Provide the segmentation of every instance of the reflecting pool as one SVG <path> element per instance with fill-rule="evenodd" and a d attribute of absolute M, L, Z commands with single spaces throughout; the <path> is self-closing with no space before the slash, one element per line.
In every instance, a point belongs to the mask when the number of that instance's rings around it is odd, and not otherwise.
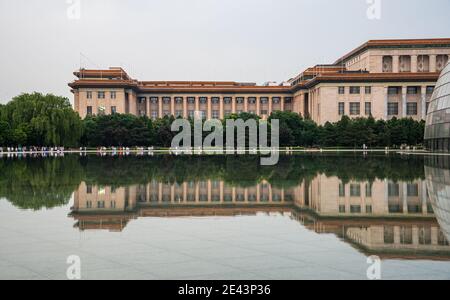
<path fill-rule="evenodd" d="M 61 157 L 0 157 L 0 279 L 67 279 L 67 270 L 72 266 L 69 257 L 79 257 L 81 279 L 367 279 L 374 257 L 380 258 L 379 270 L 382 279 L 450 279 L 450 159 L 445 156 L 402 156 L 395 154 L 304 154 L 282 155 L 277 166 L 261 166 L 258 156 L 181 156 L 159 155 L 124 156 L 68 155 Z"/>

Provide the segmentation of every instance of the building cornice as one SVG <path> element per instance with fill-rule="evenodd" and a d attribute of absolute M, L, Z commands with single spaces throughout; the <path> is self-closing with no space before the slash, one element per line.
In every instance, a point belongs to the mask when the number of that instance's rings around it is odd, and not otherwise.
<path fill-rule="evenodd" d="M 354 57 L 370 49 L 412 49 L 437 48 L 450 48 L 450 38 L 439 38 L 435 39 L 408 39 L 378 40 L 371 40 L 365 43 L 337 60 L 334 65 L 342 64 Z"/>

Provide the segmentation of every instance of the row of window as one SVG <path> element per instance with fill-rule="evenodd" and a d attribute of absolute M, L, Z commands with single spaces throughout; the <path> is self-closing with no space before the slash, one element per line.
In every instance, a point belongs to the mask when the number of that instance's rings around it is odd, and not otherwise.
<path fill-rule="evenodd" d="M 361 87 L 357 86 L 353 86 L 349 87 L 349 94 L 355 94 L 353 95 L 361 94 Z M 338 92 L 341 96 L 342 95 L 346 94 L 347 87 L 345 87 L 341 86 L 343 87 L 338 87 Z M 364 87 L 365 94 L 369 95 L 370 94 L 372 93 L 372 88 L 371 86 L 368 86 Z"/>
<path fill-rule="evenodd" d="M 148 97 L 151 104 L 158 104 L 161 97 Z M 256 104 L 258 99 L 257 97 L 247 97 L 247 102 L 250 104 Z M 261 104 L 268 104 L 270 100 L 270 97 L 260 97 L 259 100 Z M 198 97 L 199 104 L 208 104 L 208 97 Z M 223 104 L 232 104 L 233 97 L 223 97 Z M 163 104 L 171 104 L 173 98 L 169 97 L 162 97 Z M 197 99 L 196 97 L 186 97 L 187 103 L 190 104 L 195 104 Z M 177 104 L 183 104 L 184 100 L 184 97 L 175 97 L 173 101 Z M 245 100 L 245 97 L 235 97 L 236 104 L 244 104 Z M 219 104 L 221 99 L 220 97 L 211 97 L 211 104 Z M 272 103 L 277 104 L 281 103 L 282 99 L 281 97 L 272 97 Z M 284 97 L 284 103 L 288 104 L 292 103 L 293 97 Z M 139 103 L 144 103 L 147 101 L 147 97 L 139 97 Z"/>
<path fill-rule="evenodd" d="M 388 183 L 388 197 L 400 197 L 400 185 L 397 183 Z M 407 185 L 407 197 L 419 197 L 419 184 L 409 183 Z M 361 192 L 361 184 L 357 183 L 355 184 L 350 184 L 349 189 L 350 193 L 350 197 L 361 197 L 362 193 Z M 339 197 L 346 197 L 346 185 L 343 183 L 339 183 Z M 365 194 L 366 198 L 372 197 L 372 184 L 368 183 L 365 186 Z"/>
<path fill-rule="evenodd" d="M 421 92 L 421 87 L 417 86 L 408 86 L 406 90 L 407 94 L 412 95 L 420 94 Z M 388 95 L 398 95 L 402 93 L 402 87 L 389 87 L 388 90 Z M 433 94 L 435 86 L 427 86 L 426 89 L 426 94 L 429 95 Z"/>
<path fill-rule="evenodd" d="M 417 115 L 418 113 L 418 104 L 414 102 L 412 102 L 406 104 L 406 115 L 411 116 Z M 399 115 L 399 103 L 394 103 L 390 102 L 389 104 L 388 102 L 388 107 L 387 111 L 389 116 L 394 116 Z"/>
<path fill-rule="evenodd" d="M 107 107 L 99 106 L 97 109 L 97 115 L 105 115 L 107 113 L 106 108 Z M 87 106 L 87 114 L 88 116 L 92 116 L 94 114 L 92 106 Z M 116 114 L 117 112 L 117 107 L 115 106 L 111 106 L 110 110 L 110 114 Z"/>
<path fill-rule="evenodd" d="M 349 114 L 352 115 L 361 115 L 361 103 L 359 102 L 350 102 L 349 105 Z M 341 117 L 342 116 L 346 114 L 345 106 L 345 102 L 339 102 L 338 105 L 338 113 Z M 369 116 L 372 115 L 372 103 L 370 102 L 365 102 L 365 108 L 364 106 L 365 111 L 365 115 Z"/>
<path fill-rule="evenodd" d="M 98 91 L 97 94 L 97 98 L 100 99 L 106 99 L 106 92 L 104 91 Z M 110 99 L 116 99 L 117 97 L 117 92 L 113 91 L 110 91 L 109 93 Z M 91 91 L 87 91 L 86 95 L 87 99 L 93 99 L 93 92 Z"/>
<path fill-rule="evenodd" d="M 408 86 L 407 89 L 407 94 L 413 95 L 414 94 L 420 94 L 421 92 L 421 87 L 419 86 Z M 402 93 L 402 87 L 389 87 L 388 90 L 388 94 L 391 95 L 397 95 Z M 352 87 L 348 87 L 349 90 L 349 94 L 356 95 L 362 94 L 361 93 L 361 87 L 357 86 L 350 86 Z M 426 93 L 427 95 L 431 95 L 434 91 L 434 86 L 427 86 L 426 89 Z M 342 95 L 346 94 L 347 87 L 338 87 L 338 92 L 341 96 Z M 365 88 L 364 86 L 365 94 L 368 95 L 372 93 L 372 87 L 368 86 L 366 86 Z"/>

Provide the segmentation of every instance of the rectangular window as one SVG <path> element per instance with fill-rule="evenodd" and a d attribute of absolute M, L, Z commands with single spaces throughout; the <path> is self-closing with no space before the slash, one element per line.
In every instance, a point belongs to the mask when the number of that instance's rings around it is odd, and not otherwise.
<path fill-rule="evenodd" d="M 365 93 L 366 95 L 370 95 L 372 92 L 372 87 L 368 86 L 366 86 L 365 89 Z"/>
<path fill-rule="evenodd" d="M 153 111 L 152 114 L 152 119 L 157 119 L 158 117 L 158 112 L 157 111 Z"/>
<path fill-rule="evenodd" d="M 261 115 L 267 115 L 268 113 L 268 111 L 266 110 L 261 110 Z"/>
<path fill-rule="evenodd" d="M 393 183 L 389 183 L 388 186 L 388 196 L 391 197 L 399 197 L 400 193 L 400 189 L 399 184 Z"/>
<path fill-rule="evenodd" d="M 411 95 L 415 95 L 418 94 L 419 88 L 417 87 L 407 87 L 407 94 Z"/>
<path fill-rule="evenodd" d="M 101 91 L 99 92 L 98 93 L 98 99 L 105 99 L 105 92 Z"/>
<path fill-rule="evenodd" d="M 433 86 L 427 86 L 426 90 L 426 94 L 429 95 L 433 94 L 435 87 Z"/>
<path fill-rule="evenodd" d="M 92 116 L 93 110 L 92 111 L 92 106 L 87 106 L 87 114 L 88 116 Z"/>
<path fill-rule="evenodd" d="M 244 97 L 236 97 L 236 103 L 239 104 L 243 104 L 244 102 Z"/>
<path fill-rule="evenodd" d="M 170 111 L 166 111 L 168 110 L 164 111 L 163 110 L 163 115 L 166 116 L 170 116 Z"/>
<path fill-rule="evenodd" d="M 218 110 L 213 110 L 212 113 L 212 118 L 215 119 L 219 119 L 220 115 Z"/>
<path fill-rule="evenodd" d="M 357 87 L 354 86 L 350 87 L 350 94 L 360 94 L 360 87 Z"/>
<path fill-rule="evenodd" d="M 182 117 L 183 115 L 183 111 L 181 110 L 177 110 L 175 113 L 175 117 Z"/>
<path fill-rule="evenodd" d="M 360 103 L 358 102 L 351 102 L 350 105 L 350 115 L 360 115 Z"/>
<path fill-rule="evenodd" d="M 340 183 L 339 186 L 339 197 L 345 197 L 345 185 L 342 183 Z"/>
<path fill-rule="evenodd" d="M 220 100 L 220 98 L 218 97 L 212 97 L 211 100 L 212 104 L 219 104 Z"/>
<path fill-rule="evenodd" d="M 372 103 L 370 102 L 366 102 L 365 105 L 365 113 L 367 116 L 371 116 L 372 114 Z"/>
<path fill-rule="evenodd" d="M 412 115 L 417 115 L 417 112 L 418 108 L 417 103 L 407 103 L 407 115 L 411 116 Z"/>
<path fill-rule="evenodd" d="M 256 97 L 249 97 L 248 99 L 248 103 L 251 104 L 255 104 L 256 102 Z"/>
<path fill-rule="evenodd" d="M 146 97 L 140 97 L 138 100 L 139 104 L 141 104 L 145 103 L 146 99 Z"/>
<path fill-rule="evenodd" d="M 110 94 L 111 99 L 116 99 L 117 95 L 115 91 L 111 91 Z"/>
<path fill-rule="evenodd" d="M 200 104 L 207 104 L 208 98 L 206 97 L 200 97 L 199 100 Z"/>
<path fill-rule="evenodd" d="M 195 104 L 195 97 L 188 97 L 187 100 L 188 104 Z"/>
<path fill-rule="evenodd" d="M 112 106 L 111 109 L 111 114 L 116 114 L 117 112 L 116 106 Z"/>
<path fill-rule="evenodd" d="M 158 104 L 158 102 L 159 98 L 157 97 L 151 97 L 150 100 L 151 103 L 154 104 Z"/>
<path fill-rule="evenodd" d="M 171 102 L 171 97 L 163 97 L 163 103 L 166 104 L 170 104 Z"/>
<path fill-rule="evenodd" d="M 86 95 L 87 99 L 92 99 L 92 91 L 87 91 Z"/>
<path fill-rule="evenodd" d="M 345 87 L 340 87 L 338 88 L 338 92 L 340 95 L 344 95 L 345 93 Z"/>
<path fill-rule="evenodd" d="M 360 184 L 351 184 L 350 187 L 350 196 L 353 197 L 360 197 L 361 195 L 361 188 Z"/>
<path fill-rule="evenodd" d="M 400 94 L 400 88 L 398 87 L 389 87 L 388 90 L 388 95 L 396 95 Z"/>
<path fill-rule="evenodd" d="M 230 110 L 225 110 L 224 114 L 226 115 L 224 116 L 228 116 L 232 114 L 232 111 Z"/>
<path fill-rule="evenodd" d="M 232 102 L 232 98 L 230 97 L 224 97 L 224 104 L 231 104 Z"/>
<path fill-rule="evenodd" d="M 88 194 L 92 194 L 92 186 L 91 185 L 87 185 L 86 188 L 86 193 Z"/>
<path fill-rule="evenodd" d="M 345 103 L 343 102 L 339 102 L 338 105 L 338 114 L 341 116 L 345 114 Z"/>
<path fill-rule="evenodd" d="M 175 103 L 178 104 L 182 104 L 184 99 L 182 98 L 184 97 L 175 97 Z"/>
<path fill-rule="evenodd" d="M 366 195 L 367 198 L 371 198 L 372 196 L 372 185 L 371 183 L 367 183 L 365 187 L 365 191 Z"/>
<path fill-rule="evenodd" d="M 281 98 L 279 97 L 274 97 L 272 98 L 273 104 L 279 104 L 281 102 Z"/>
<path fill-rule="evenodd" d="M 188 114 L 189 118 L 194 118 L 195 114 L 195 111 L 193 110 L 189 110 Z"/>
<path fill-rule="evenodd" d="M 399 107 L 398 108 L 398 103 L 388 103 L 388 114 L 389 116 L 393 116 L 398 115 Z"/>
<path fill-rule="evenodd" d="M 293 98 L 291 97 L 285 97 L 284 100 L 285 104 L 291 104 L 293 100 Z"/>
<path fill-rule="evenodd" d="M 260 99 L 260 103 L 263 104 L 267 104 L 269 100 L 269 98 L 267 97 L 261 97 Z"/>
<path fill-rule="evenodd" d="M 410 197 L 418 197 L 419 195 L 419 189 L 418 184 L 407 184 L 407 196 Z"/>

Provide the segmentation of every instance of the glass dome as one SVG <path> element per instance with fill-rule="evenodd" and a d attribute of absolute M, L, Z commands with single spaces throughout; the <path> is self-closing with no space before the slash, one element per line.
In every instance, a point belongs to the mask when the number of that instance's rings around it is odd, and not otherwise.
<path fill-rule="evenodd" d="M 425 144 L 427 148 L 435 151 L 450 152 L 450 61 L 443 70 L 434 90 L 430 103 L 426 121 L 425 136 Z"/>

